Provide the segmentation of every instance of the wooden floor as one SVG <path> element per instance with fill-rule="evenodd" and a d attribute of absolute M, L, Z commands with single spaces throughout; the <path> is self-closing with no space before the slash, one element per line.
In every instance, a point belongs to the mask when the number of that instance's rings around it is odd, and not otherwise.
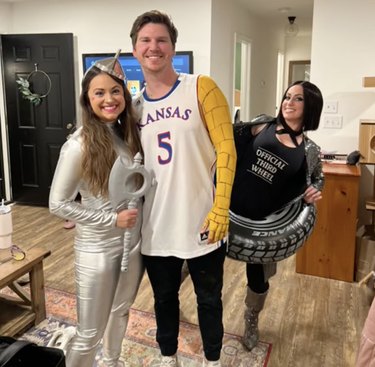
<path fill-rule="evenodd" d="M 270 291 L 264 310 L 260 316 L 260 339 L 272 343 L 272 349 L 269 367 L 354 367 L 356 355 L 361 332 L 370 304 L 370 294 L 367 288 L 359 288 L 356 283 L 350 283 L 299 274 L 295 273 L 295 257 L 293 256 L 279 263 L 277 275 L 272 278 Z M 70 292 L 75 291 L 73 269 L 74 265 L 73 248 L 73 238 L 75 230 L 67 230 L 63 228 L 63 221 L 49 213 L 47 208 L 15 205 L 12 207 L 14 232 L 12 241 L 26 250 L 34 246 L 44 246 L 52 251 L 52 255 L 46 259 L 44 269 L 46 286 Z M 243 302 L 245 294 L 245 265 L 227 258 L 225 265 L 225 281 L 223 293 L 225 331 L 242 336 L 243 330 Z M 197 318 L 194 299 L 195 297 L 189 277 L 181 287 L 181 309 L 182 319 L 197 324 Z M 153 311 L 153 298 L 146 274 L 133 307 L 145 311 Z"/>

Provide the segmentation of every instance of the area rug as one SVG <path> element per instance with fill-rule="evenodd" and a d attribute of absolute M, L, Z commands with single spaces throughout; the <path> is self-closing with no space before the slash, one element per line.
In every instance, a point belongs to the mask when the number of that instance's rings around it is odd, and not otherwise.
<path fill-rule="evenodd" d="M 159 367 L 159 349 L 155 341 L 156 327 L 154 314 L 134 309 L 131 309 L 127 332 L 122 347 L 122 357 L 126 362 L 126 367 Z M 29 340 L 41 345 L 47 345 L 54 332 L 60 329 L 75 325 L 76 321 L 75 306 L 75 296 L 58 290 L 46 289 L 47 319 L 25 333 L 21 338 Z M 225 333 L 221 358 L 223 367 L 267 367 L 272 345 L 261 341 L 250 353 L 243 347 L 239 336 Z M 199 329 L 196 325 L 181 321 L 180 326 L 179 348 L 178 352 L 179 358 L 184 367 L 197 367 L 202 365 L 202 346 Z M 101 354 L 99 350 L 95 367 L 100 367 Z"/>

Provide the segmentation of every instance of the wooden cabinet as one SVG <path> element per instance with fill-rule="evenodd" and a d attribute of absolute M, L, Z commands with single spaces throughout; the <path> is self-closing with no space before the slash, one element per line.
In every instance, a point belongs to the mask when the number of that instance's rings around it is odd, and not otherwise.
<path fill-rule="evenodd" d="M 325 184 L 323 190 L 323 198 L 317 204 L 317 218 L 314 230 L 304 246 L 296 253 L 296 271 L 299 273 L 318 276 L 333 279 L 351 282 L 354 280 L 355 252 L 355 246 L 360 173 L 360 167 L 343 164 L 323 163 L 323 169 L 325 176 Z"/>

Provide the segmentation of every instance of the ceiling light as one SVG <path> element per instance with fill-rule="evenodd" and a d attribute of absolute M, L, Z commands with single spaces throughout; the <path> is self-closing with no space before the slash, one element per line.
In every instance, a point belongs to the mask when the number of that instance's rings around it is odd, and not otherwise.
<path fill-rule="evenodd" d="M 298 34 L 299 28 L 297 24 L 295 22 L 296 17 L 294 16 L 289 16 L 288 19 L 288 23 L 285 27 L 285 35 L 288 37 L 294 37 Z"/>

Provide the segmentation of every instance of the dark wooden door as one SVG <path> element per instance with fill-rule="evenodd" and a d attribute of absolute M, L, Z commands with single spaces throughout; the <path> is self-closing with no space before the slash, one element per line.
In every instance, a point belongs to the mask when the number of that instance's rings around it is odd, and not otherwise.
<path fill-rule="evenodd" d="M 50 187 L 61 147 L 75 124 L 75 101 L 73 47 L 73 34 L 24 34 L 20 35 L 1 35 L 2 44 L 5 86 L 5 90 L 10 159 L 12 200 L 24 204 L 47 206 Z M 23 98 L 16 82 L 20 77 L 30 82 L 30 91 L 42 95 L 49 94 L 37 105 Z"/>

